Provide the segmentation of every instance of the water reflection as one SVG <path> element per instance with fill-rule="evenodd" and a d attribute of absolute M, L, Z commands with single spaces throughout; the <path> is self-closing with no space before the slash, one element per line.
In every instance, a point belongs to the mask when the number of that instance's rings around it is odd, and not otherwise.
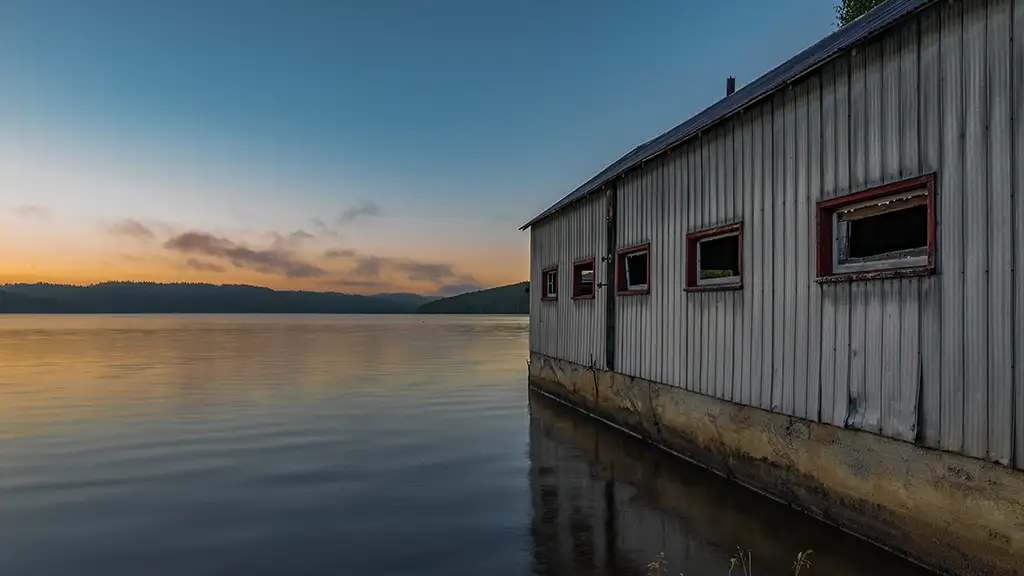
<path fill-rule="evenodd" d="M 872 545 L 671 456 L 661 450 L 532 391 L 530 395 L 530 478 L 533 507 L 532 532 L 536 573 L 548 575 L 576 574 L 647 575 L 647 563 L 662 551 L 668 563 L 666 574 L 725 575 L 737 546 L 752 551 L 756 574 L 790 574 L 797 552 L 813 549 L 811 574 L 847 575 L 890 574 L 930 574 L 919 567 L 901 560 Z"/>

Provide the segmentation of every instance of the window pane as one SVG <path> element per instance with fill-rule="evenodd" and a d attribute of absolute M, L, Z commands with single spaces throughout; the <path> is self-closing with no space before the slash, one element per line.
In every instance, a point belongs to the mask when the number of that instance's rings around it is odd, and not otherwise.
<path fill-rule="evenodd" d="M 575 276 L 575 296 L 590 296 L 594 294 L 594 269 L 593 265 L 588 263 L 576 266 L 574 270 Z"/>
<path fill-rule="evenodd" d="M 647 285 L 648 271 L 648 252 L 642 252 L 640 253 L 632 254 L 625 256 L 625 266 L 627 287 L 631 288 L 638 287 L 644 287 Z"/>
<path fill-rule="evenodd" d="M 700 279 L 709 279 L 739 276 L 739 235 L 732 235 L 724 237 L 699 241 Z"/>
<path fill-rule="evenodd" d="M 927 248 L 928 240 L 928 220 L 927 205 L 922 204 L 903 209 L 893 210 L 863 218 L 851 219 L 844 226 L 846 238 L 846 257 L 859 259 Z"/>

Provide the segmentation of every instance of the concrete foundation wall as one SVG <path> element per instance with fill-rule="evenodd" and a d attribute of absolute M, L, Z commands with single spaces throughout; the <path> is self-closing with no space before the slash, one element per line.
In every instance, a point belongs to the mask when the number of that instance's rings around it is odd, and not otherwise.
<path fill-rule="evenodd" d="M 1000 465 L 902 442 L 857 430 L 845 429 L 737 404 L 642 379 L 586 367 L 531 352 L 530 373 L 531 385 L 735 480 L 937 570 L 957 574 L 1024 574 L 1024 473 Z"/>

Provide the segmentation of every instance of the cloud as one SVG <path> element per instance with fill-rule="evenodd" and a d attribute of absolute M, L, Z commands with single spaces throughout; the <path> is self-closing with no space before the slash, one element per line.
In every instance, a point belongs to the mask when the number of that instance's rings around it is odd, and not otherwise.
<path fill-rule="evenodd" d="M 226 238 L 214 236 L 208 233 L 199 231 L 191 231 L 172 237 L 163 246 L 169 250 L 187 254 L 206 256 L 230 262 L 234 267 L 249 269 L 268 274 L 275 274 L 290 278 L 308 278 L 325 276 L 327 271 L 314 264 L 299 259 L 289 251 L 278 248 L 264 249 L 254 249 L 234 242 Z"/>
<path fill-rule="evenodd" d="M 52 215 L 50 211 L 46 208 L 34 205 L 26 205 L 13 208 L 13 213 L 18 216 L 23 218 L 44 221 L 49 221 Z"/>
<path fill-rule="evenodd" d="M 156 236 L 152 229 L 133 219 L 124 219 L 111 224 L 107 229 L 111 235 L 133 238 L 140 240 L 151 240 Z"/>
<path fill-rule="evenodd" d="M 332 237 L 336 237 L 340 234 L 328 225 L 320 218 L 311 218 L 310 222 L 312 226 L 319 234 Z"/>
<path fill-rule="evenodd" d="M 324 257 L 331 259 L 344 258 L 351 258 L 355 256 L 356 252 L 350 249 L 328 249 L 324 251 Z"/>
<path fill-rule="evenodd" d="M 194 270 L 206 272 L 214 272 L 219 273 L 225 271 L 225 267 L 221 265 L 213 263 L 198 260 L 194 258 L 189 258 L 185 263 L 185 267 Z"/>
<path fill-rule="evenodd" d="M 275 249 L 291 249 L 296 248 L 306 241 L 315 238 L 315 235 L 300 229 L 286 235 L 282 235 L 276 232 L 271 233 L 273 240 L 271 247 Z"/>
<path fill-rule="evenodd" d="M 479 289 L 479 283 L 473 276 L 458 273 L 451 264 L 424 262 L 408 258 L 397 258 L 358 253 L 353 250 L 338 250 L 334 249 L 325 251 L 325 256 L 331 258 L 347 258 L 353 260 L 353 265 L 347 272 L 350 276 L 366 279 L 378 279 L 394 275 L 403 276 L 407 281 L 438 284 L 455 289 Z"/>
<path fill-rule="evenodd" d="M 381 211 L 378 205 L 371 201 L 366 201 L 359 204 L 345 209 L 337 219 L 338 224 L 347 224 L 361 217 L 366 216 L 371 217 L 380 215 Z"/>

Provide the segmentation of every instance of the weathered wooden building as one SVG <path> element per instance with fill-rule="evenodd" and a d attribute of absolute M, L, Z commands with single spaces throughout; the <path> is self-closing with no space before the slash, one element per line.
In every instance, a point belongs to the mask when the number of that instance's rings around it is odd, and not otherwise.
<path fill-rule="evenodd" d="M 882 507 L 893 515 L 873 523 L 845 506 L 783 493 L 766 484 L 802 468 L 788 461 L 803 455 L 787 452 L 773 471 L 724 472 L 878 541 L 903 528 L 912 535 L 886 544 L 938 568 L 959 569 L 958 558 L 987 559 L 998 570 L 1024 558 L 1024 349 L 1024 39 L 1024 0 L 890 0 L 690 119 L 633 150 L 525 225 L 531 232 L 531 376 L 538 387 L 721 470 L 735 450 L 757 460 L 756 448 L 717 437 L 714 448 L 699 440 L 709 409 L 719 415 L 709 426 L 721 435 L 722 413 L 745 418 L 756 408 L 782 421 L 846 442 L 861 442 L 874 458 L 887 449 L 920 463 L 866 470 L 912 483 L 886 494 L 864 494 L 870 483 L 855 486 L 822 476 L 816 480 L 831 497 Z M 1005 513 L 971 513 L 945 500 L 935 482 L 970 483 L 966 497 L 1004 507 Z M 975 541 L 926 510 L 952 514 L 996 544 Z M 1004 491 L 995 493 L 978 484 L 982 477 Z M 934 549 L 952 546 L 956 552 L 937 556 Z M 923 490 L 911 498 L 900 490 Z"/>

